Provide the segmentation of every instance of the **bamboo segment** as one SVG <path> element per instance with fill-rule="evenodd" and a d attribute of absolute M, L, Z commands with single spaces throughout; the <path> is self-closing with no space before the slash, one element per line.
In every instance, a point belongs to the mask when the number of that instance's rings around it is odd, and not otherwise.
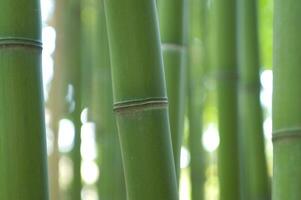
<path fill-rule="evenodd" d="M 216 26 L 216 42 L 217 46 L 216 51 L 216 61 L 218 77 L 217 88 L 218 86 L 218 108 L 219 114 L 218 118 L 219 122 L 220 144 L 219 149 L 219 157 L 218 164 L 220 188 L 220 196 L 221 200 L 234 200 L 239 199 L 239 171 L 238 148 L 238 126 L 237 122 L 238 118 L 237 113 L 237 84 L 236 39 L 236 8 L 236 0 L 231 0 L 227 1 L 221 0 L 215 0 Z"/>
<path fill-rule="evenodd" d="M 185 56 L 186 52 L 184 30 L 184 20 L 185 8 L 184 3 L 187 1 L 181 0 L 159 0 L 158 4 L 160 20 L 160 27 L 162 48 L 167 87 L 167 92 L 169 100 L 169 112 L 171 135 L 172 136 L 173 152 L 175 163 L 177 178 L 179 181 L 180 173 L 180 159 L 181 149 L 184 127 L 185 97 L 185 84 L 186 72 L 185 67 L 186 61 Z"/>
<path fill-rule="evenodd" d="M 108 42 L 103 1 L 98 1 L 94 3 L 95 8 L 101 8 L 96 11 L 96 22 L 95 26 L 97 30 L 93 32 L 97 34 L 94 38 L 93 69 L 93 86 L 92 93 L 93 91 L 92 112 L 92 117 L 95 122 L 96 126 L 97 139 L 99 152 L 99 162 L 101 174 L 98 186 L 99 195 L 100 199 L 121 200 L 126 200 L 126 195 L 125 184 L 122 163 L 120 146 L 116 123 L 112 107 L 113 103 L 112 85 L 110 65 L 110 59 Z"/>
<path fill-rule="evenodd" d="M 67 80 L 70 87 L 71 86 L 73 90 L 73 101 L 74 107 L 71 109 L 68 117 L 71 119 L 74 125 L 75 131 L 74 145 L 72 150 L 70 156 L 73 162 L 73 179 L 71 184 L 69 193 L 72 200 L 81 200 L 81 191 L 82 187 L 81 176 L 81 155 L 80 151 L 81 143 L 81 125 L 82 127 L 81 119 L 82 103 L 81 99 L 82 95 L 81 84 L 82 73 L 81 66 L 81 37 L 80 4 L 80 0 L 69 0 L 64 2 L 64 14 L 61 19 L 64 23 L 64 27 L 62 30 L 60 37 L 64 37 L 62 41 L 63 45 L 64 64 L 68 72 Z"/>
<path fill-rule="evenodd" d="M 114 104 L 117 120 L 118 128 L 121 144 L 128 200 L 178 200 L 177 184 L 174 164 L 173 159 L 168 117 L 167 101 L 165 84 L 158 29 L 156 14 L 156 6 L 154 0 L 143 1 L 139 0 L 130 0 L 126 1 L 118 0 L 105 0 L 105 5 L 111 57 L 113 84 Z"/>
<path fill-rule="evenodd" d="M 93 38 L 90 36 L 95 32 L 96 10 L 100 8 L 95 7 L 95 0 L 81 0 L 80 12 L 81 24 L 81 39 L 80 43 L 81 47 L 81 66 L 83 66 L 81 72 L 81 79 L 82 85 L 81 98 L 82 96 L 81 102 L 83 108 L 88 108 L 88 110 L 91 105 L 92 97 L 92 74 L 93 58 L 92 60 L 93 49 L 92 47 L 94 44 Z M 90 116 L 91 112 L 88 112 L 89 116 L 88 117 L 88 121 L 92 117 Z"/>
<path fill-rule="evenodd" d="M 63 46 L 64 37 L 59 36 L 62 32 L 64 25 L 61 19 L 64 14 L 64 1 L 57 1 L 55 8 L 55 24 L 56 32 L 59 33 L 56 39 L 56 45 L 54 59 L 54 74 L 49 93 L 49 97 L 46 105 L 49 110 L 50 118 L 49 126 L 52 131 L 53 135 L 53 150 L 52 154 L 48 157 L 49 165 L 49 178 L 50 200 L 60 200 L 59 175 L 59 163 L 60 153 L 58 147 L 58 140 L 59 124 L 60 120 L 67 111 L 67 103 L 65 99 L 67 92 L 67 88 L 68 84 L 66 79 L 67 73 L 66 66 L 64 65 Z"/>
<path fill-rule="evenodd" d="M 238 13 L 238 54 L 239 74 L 240 78 L 239 85 L 239 114 L 240 124 L 239 139 L 240 149 L 240 168 L 241 172 L 240 176 L 241 194 L 241 199 L 247 200 L 260 199 L 269 199 L 269 187 L 266 162 L 265 156 L 263 130 L 262 125 L 262 112 L 260 102 L 260 84 L 259 71 L 260 63 L 259 59 L 257 25 L 257 1 L 241 0 L 237 3 Z"/>
<path fill-rule="evenodd" d="M 202 123 L 201 125 L 202 119 L 202 104 L 199 98 L 197 98 L 195 92 L 196 88 L 195 88 L 193 83 L 189 82 L 188 85 L 189 89 L 188 90 L 188 104 L 189 126 L 189 147 L 191 159 L 190 168 L 191 190 L 191 200 L 200 200 L 204 199 L 205 168 L 205 153 L 202 147 Z M 189 66 L 188 71 L 190 75 L 190 80 L 192 80 L 191 77 L 193 70 L 190 70 Z"/>
<path fill-rule="evenodd" d="M 300 58 L 301 46 L 300 33 L 301 35 L 300 15 L 301 5 L 300 1 L 292 0 L 280 1 L 282 0 L 275 0 L 274 29 L 274 78 L 273 107 L 273 140 L 274 150 L 273 187 L 272 196 L 273 200 L 296 200 L 301 198 L 301 192 L 300 188 L 301 182 L 301 173 L 300 168 L 301 158 L 300 153 L 301 149 L 300 136 L 301 125 L 300 121 L 301 117 L 301 109 L 300 105 L 301 97 L 300 76 L 301 70 L 300 66 L 301 62 Z"/>
<path fill-rule="evenodd" d="M 81 90 L 81 80 L 80 55 L 80 47 L 79 43 L 80 38 L 79 34 L 80 30 L 79 31 L 80 24 L 76 24 L 79 26 L 72 27 L 76 29 L 73 31 L 74 36 L 72 46 L 72 51 L 70 47 L 71 55 L 71 59 L 73 60 L 73 64 L 68 66 L 70 67 L 73 73 L 72 79 L 72 83 L 74 90 L 74 97 L 75 107 L 73 111 L 70 116 L 74 124 L 75 128 L 75 132 L 74 145 L 73 149 L 71 153 L 71 157 L 73 161 L 73 179 L 71 189 L 71 200 L 81 200 L 81 191 L 82 187 L 81 178 L 81 154 L 80 150 L 81 146 L 81 130 L 82 124 L 81 120 L 82 104 L 81 97 L 82 99 Z M 77 16 L 73 16 L 70 20 L 77 21 L 81 21 L 78 19 L 73 19 Z M 72 11 L 77 15 L 80 11 L 76 12 L 78 8 Z M 70 28 L 72 31 L 71 27 Z"/>
<path fill-rule="evenodd" d="M 44 200 L 48 200 L 47 175 L 47 160 L 44 119 L 43 102 L 41 71 L 41 54 L 42 50 L 41 37 L 41 31 L 40 8 L 39 1 L 13 0 L 0 0 L 0 6 L 1 10 L 0 15 L 0 164 L 0 199 Z"/>
<path fill-rule="evenodd" d="M 205 197 L 204 191 L 205 177 L 205 153 L 202 144 L 202 126 L 203 104 L 203 100 L 205 89 L 203 82 L 206 62 L 207 58 L 206 39 L 206 0 L 190 0 L 189 9 L 190 13 L 189 42 L 189 63 L 187 67 L 188 77 L 188 106 L 189 128 L 189 145 L 191 161 L 190 166 L 191 192 L 191 200 L 203 200 Z"/>

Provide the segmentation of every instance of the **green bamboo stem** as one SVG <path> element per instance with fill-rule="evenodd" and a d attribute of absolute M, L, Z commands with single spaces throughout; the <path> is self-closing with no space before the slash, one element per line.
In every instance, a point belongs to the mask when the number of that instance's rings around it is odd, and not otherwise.
<path fill-rule="evenodd" d="M 206 56 L 207 52 L 206 47 L 206 4 L 207 0 L 190 0 L 189 7 L 190 14 L 189 52 L 189 63 L 187 67 L 188 77 L 188 107 L 189 129 L 189 147 L 191 160 L 190 167 L 191 195 L 191 200 L 203 200 L 205 197 L 204 191 L 205 177 L 205 153 L 202 144 L 202 124 L 203 116 L 203 95 L 205 88 L 203 84 L 204 74 L 204 70 L 206 63 Z"/>
<path fill-rule="evenodd" d="M 220 189 L 220 196 L 221 200 L 234 200 L 239 199 L 239 170 L 238 147 L 238 126 L 237 122 L 238 118 L 237 113 L 237 83 L 236 38 L 236 0 L 231 0 L 227 1 L 221 0 L 215 0 L 216 25 L 216 42 L 217 46 L 216 51 L 216 61 L 218 80 L 217 84 L 218 102 L 218 113 L 220 140 L 218 166 Z"/>
<path fill-rule="evenodd" d="M 81 47 L 81 65 L 83 66 L 81 71 L 82 93 L 81 97 L 82 105 L 83 108 L 88 108 L 88 110 L 91 105 L 92 98 L 91 100 L 92 92 L 92 82 L 91 78 L 92 74 L 92 67 L 93 63 L 92 54 L 93 48 L 91 48 L 93 45 L 93 39 L 91 35 L 94 30 L 95 22 L 96 18 L 95 14 L 97 9 L 100 9 L 98 8 L 92 7 L 95 6 L 95 0 L 80 0 L 81 2 L 81 43 L 80 41 Z M 90 120 L 90 113 L 92 112 L 88 112 L 89 116 L 88 115 L 88 120 Z"/>
<path fill-rule="evenodd" d="M 93 120 L 95 121 L 99 156 L 99 164 L 101 173 L 98 186 L 99 195 L 100 199 L 121 200 L 126 200 L 126 195 L 125 184 L 122 163 L 120 146 L 117 128 L 112 108 L 113 102 L 112 82 L 111 78 L 110 61 L 109 49 L 108 42 L 103 1 L 96 1 L 94 5 L 96 16 L 96 23 L 95 25 L 96 29 L 94 39 L 93 66 L 92 70 L 93 78 L 93 87 L 92 91 L 93 95 L 93 99 L 91 107 Z"/>
<path fill-rule="evenodd" d="M 59 129 L 58 122 L 59 122 L 58 118 L 53 115 L 52 114 L 52 118 L 50 124 L 51 129 L 54 134 L 53 137 L 53 149 L 52 153 L 48 158 L 48 165 L 49 171 L 48 169 L 49 179 L 49 199 L 53 200 L 58 199 L 59 199 L 60 194 L 59 181 L 59 169 L 58 165 L 60 156 L 58 146 L 58 134 L 57 134 Z"/>
<path fill-rule="evenodd" d="M 158 28 L 156 13 L 156 5 L 154 0 L 143 1 L 139 0 L 130 0 L 126 1 L 118 0 L 106 0 L 105 3 L 112 69 L 114 102 L 114 105 L 121 144 L 128 200 L 178 200 L 178 194 L 176 176 L 172 153 L 172 149 L 168 118 L 167 100 Z"/>
<path fill-rule="evenodd" d="M 71 116 L 72 121 L 74 122 L 75 130 L 74 146 L 71 153 L 71 157 L 73 162 L 73 179 L 70 192 L 72 200 L 80 200 L 81 198 L 82 181 L 81 178 L 81 154 L 80 150 L 81 146 L 81 125 L 82 127 L 81 118 L 81 114 L 82 108 L 80 98 L 81 100 L 80 87 L 80 82 L 79 82 L 74 85 L 75 90 L 75 94 L 74 99 L 76 103 L 75 109 Z"/>
<path fill-rule="evenodd" d="M 81 56 L 81 31 L 80 8 L 80 0 L 69 0 L 65 2 L 64 15 L 61 20 L 63 20 L 64 26 L 63 32 L 59 33 L 63 38 L 63 46 L 64 64 L 68 71 L 68 75 L 67 80 L 69 84 L 73 87 L 73 100 L 75 105 L 73 110 L 69 114 L 69 118 L 74 122 L 75 131 L 74 146 L 70 154 L 70 156 L 73 162 L 73 179 L 68 192 L 71 200 L 80 200 L 81 198 L 82 181 L 81 180 L 81 156 L 80 152 L 81 142 L 81 130 L 82 122 L 81 124 L 82 101 L 81 85 L 82 81 Z"/>
<path fill-rule="evenodd" d="M 41 51 L 42 53 L 41 34 L 40 5 L 38 0 L 34 1 L 18 0 L 1 0 L 0 5 L 1 10 L 0 15 L 0 119 L 0 199 L 44 200 L 48 200 L 47 160 L 44 119 L 43 102 L 41 71 Z"/>
<path fill-rule="evenodd" d="M 301 175 L 300 166 L 301 160 L 300 151 L 301 147 L 300 138 L 300 119 L 301 109 L 299 105 L 301 99 L 300 76 L 301 70 L 300 66 L 301 62 L 299 53 L 301 50 L 301 42 L 300 38 L 301 30 L 301 26 L 299 22 L 300 17 L 301 1 L 289 0 L 284 1 L 276 0 L 274 10 L 275 10 L 274 17 L 274 78 L 273 107 L 273 142 L 274 148 L 273 187 L 272 196 L 273 200 L 296 200 L 301 198 L 301 191 L 299 186 L 301 183 Z"/>
<path fill-rule="evenodd" d="M 260 82 L 259 71 L 260 65 L 257 26 L 257 1 L 242 0 L 237 1 L 238 15 L 238 49 L 239 81 L 239 110 L 240 128 L 239 132 L 240 168 L 241 172 L 240 176 L 241 194 L 241 199 L 247 200 L 260 199 L 269 199 L 269 187 L 265 155 L 263 130 L 262 125 L 262 112 L 260 102 Z"/>
<path fill-rule="evenodd" d="M 59 34 L 56 38 L 56 46 L 54 58 L 54 72 L 53 79 L 51 83 L 51 87 L 49 93 L 49 97 L 47 103 L 47 107 L 49 110 L 50 115 L 50 119 L 49 126 L 52 131 L 53 135 L 53 149 L 52 154 L 48 157 L 49 165 L 49 178 L 50 200 L 60 200 L 59 174 L 59 161 L 60 155 L 58 147 L 58 140 L 59 124 L 60 120 L 67 112 L 67 103 L 65 99 L 67 92 L 67 86 L 68 84 L 66 79 L 67 75 L 67 67 L 63 64 L 64 60 L 62 48 L 64 37 L 60 36 L 64 27 L 64 23 L 61 19 L 64 14 L 64 1 L 56 1 L 54 23 L 56 30 Z"/>
<path fill-rule="evenodd" d="M 185 87 L 186 75 L 185 56 L 186 52 L 184 28 L 185 1 L 183 0 L 158 0 L 158 5 L 160 20 L 161 43 L 162 45 L 164 65 L 167 88 L 167 92 L 169 100 L 169 111 L 170 125 L 173 149 L 177 178 L 179 181 L 180 173 L 180 158 L 182 141 L 184 129 L 185 100 Z"/>
<path fill-rule="evenodd" d="M 201 100 L 196 96 L 195 91 L 196 89 L 193 81 L 189 81 L 188 86 L 189 87 L 188 92 L 188 106 L 189 128 L 189 141 L 190 159 L 191 157 L 190 165 L 190 169 L 191 191 L 191 200 L 200 200 L 204 199 L 205 168 L 205 153 L 202 147 L 202 110 L 203 112 Z M 189 66 L 188 71 L 190 75 L 189 80 L 192 80 L 193 71 Z"/>

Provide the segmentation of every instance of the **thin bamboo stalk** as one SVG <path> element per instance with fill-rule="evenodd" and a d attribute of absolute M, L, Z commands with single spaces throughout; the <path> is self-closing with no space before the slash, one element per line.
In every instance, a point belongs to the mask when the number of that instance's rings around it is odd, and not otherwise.
<path fill-rule="evenodd" d="M 115 109 L 121 145 L 124 166 L 128 200 L 177 200 L 178 196 L 176 176 L 172 153 L 172 149 L 168 118 L 167 100 L 162 59 L 160 45 L 160 41 L 156 13 L 156 5 L 154 0 L 143 1 L 139 0 L 130 0 L 126 1 L 118 0 L 105 0 L 105 7 L 107 22 L 112 69 L 114 102 L 114 109 Z"/>
<path fill-rule="evenodd" d="M 158 7 L 160 19 L 160 24 L 161 40 L 167 87 L 167 92 L 169 100 L 169 113 L 171 134 L 172 138 L 173 152 L 175 163 L 177 178 L 179 181 L 180 173 L 180 158 L 182 142 L 183 138 L 184 126 L 185 102 L 186 76 L 186 61 L 185 57 L 187 49 L 186 50 L 185 41 L 184 25 L 185 14 L 187 6 L 183 5 L 188 1 L 182 0 L 160 0 L 158 3 Z"/>
<path fill-rule="evenodd" d="M 96 1 L 94 5 L 96 15 L 95 18 L 95 25 L 96 29 L 94 32 L 94 43 L 93 62 L 93 87 L 92 91 L 93 95 L 93 99 L 91 107 L 93 120 L 95 121 L 98 146 L 99 163 L 101 174 L 98 184 L 99 195 L 100 199 L 121 200 L 125 200 L 126 196 L 125 183 L 122 163 L 120 146 L 117 128 L 112 107 L 113 101 L 112 83 L 110 65 L 110 59 L 107 33 L 103 1 Z"/>
<path fill-rule="evenodd" d="M 80 37 L 80 5 L 79 1 L 71 0 L 73 4 L 70 11 L 71 13 L 69 21 L 70 25 L 69 30 L 71 34 L 67 34 L 70 40 L 69 52 L 70 56 L 68 59 L 70 62 L 68 65 L 70 73 L 74 73 L 72 75 L 71 83 L 74 89 L 74 94 L 73 99 L 75 103 L 74 111 L 72 112 L 70 116 L 74 124 L 75 131 L 74 144 L 73 148 L 71 152 L 71 156 L 73 163 L 73 179 L 70 192 L 72 200 L 80 200 L 81 198 L 82 181 L 81 178 L 81 155 L 80 151 L 81 145 L 81 130 L 82 124 L 81 120 L 82 104 L 82 74 L 80 56 L 81 58 Z"/>
<path fill-rule="evenodd" d="M 93 49 L 92 47 L 94 43 L 92 36 L 91 38 L 92 32 L 95 30 L 94 25 L 95 27 L 96 15 L 96 10 L 100 8 L 95 7 L 95 1 L 97 0 L 80 0 L 81 2 L 81 11 L 80 15 L 81 21 L 81 43 L 80 41 L 81 49 L 81 65 L 83 66 L 81 72 L 82 92 L 81 90 L 82 96 L 81 94 L 82 99 L 81 100 L 83 109 L 84 108 L 88 108 L 88 111 L 91 105 L 92 97 L 91 99 L 92 93 L 92 80 L 91 78 L 92 74 L 93 58 L 92 60 Z M 91 115 L 90 117 L 91 112 L 88 112 L 89 116 L 88 115 L 88 120 L 90 120 Z"/>
<path fill-rule="evenodd" d="M 227 1 L 221 0 L 215 0 L 216 28 L 216 62 L 218 77 L 217 83 L 218 103 L 218 114 L 220 139 L 218 163 L 218 167 L 220 188 L 220 196 L 221 200 L 234 200 L 239 199 L 239 170 L 238 147 L 238 126 L 237 122 L 238 118 L 237 103 L 238 102 L 237 95 L 237 61 L 236 53 L 237 55 L 236 46 L 236 0 L 231 0 Z"/>
<path fill-rule="evenodd" d="M 203 108 L 204 104 L 203 100 L 205 89 L 203 82 L 206 62 L 206 56 L 207 52 L 206 47 L 206 0 L 191 0 L 189 6 L 190 15 L 189 52 L 189 63 L 187 67 L 188 77 L 188 107 L 189 129 L 189 147 L 191 160 L 190 167 L 191 193 L 191 200 L 201 200 L 205 198 L 204 190 L 205 178 L 205 169 L 206 157 L 202 144 L 202 132 Z"/>
<path fill-rule="evenodd" d="M 300 166 L 301 160 L 300 151 L 301 147 L 300 138 L 300 120 L 301 109 L 300 105 L 301 97 L 300 76 L 301 70 L 300 66 L 301 62 L 300 58 L 301 44 L 300 36 L 301 32 L 300 17 L 301 1 L 289 0 L 284 1 L 276 0 L 274 10 L 274 56 L 274 69 L 273 114 L 273 134 L 274 156 L 272 200 L 296 200 L 301 198 L 301 191 L 299 186 L 301 183 L 301 175 Z"/>
<path fill-rule="evenodd" d="M 41 72 L 41 54 L 42 50 L 41 35 L 40 5 L 38 0 L 34 1 L 18 0 L 2 0 L 0 3 L 1 12 L 0 13 L 0 164 L 0 199 L 44 200 L 48 200 L 47 159 L 45 133 L 43 103 Z"/>
<path fill-rule="evenodd" d="M 67 103 L 65 99 L 67 92 L 67 86 L 68 84 L 66 79 L 67 75 L 66 67 L 64 64 L 64 59 L 62 50 L 62 46 L 64 38 L 59 35 L 63 32 L 64 24 L 61 19 L 64 14 L 64 1 L 56 1 L 54 23 L 57 33 L 59 33 L 56 38 L 56 46 L 54 58 L 54 74 L 49 93 L 49 97 L 46 105 L 49 110 L 50 118 L 49 127 L 53 134 L 53 149 L 52 154 L 48 157 L 49 165 L 49 178 L 50 200 L 56 200 L 60 199 L 59 174 L 59 163 L 60 153 L 58 147 L 58 140 L 59 124 L 60 120 L 67 112 Z"/>
<path fill-rule="evenodd" d="M 260 102 L 260 85 L 259 70 L 260 66 L 257 27 L 257 1 L 242 0 L 237 1 L 238 23 L 238 53 L 239 77 L 239 110 L 240 128 L 239 133 L 240 170 L 241 199 L 247 200 L 260 199 L 270 199 L 266 160 L 265 158 L 264 141 L 262 122 L 262 112 Z"/>
<path fill-rule="evenodd" d="M 68 83 L 72 86 L 73 90 L 73 98 L 74 108 L 68 116 L 72 121 L 74 125 L 75 130 L 74 145 L 72 150 L 70 156 L 73 162 L 73 179 L 69 191 L 70 199 L 75 200 L 80 200 L 81 198 L 82 181 L 81 178 L 81 155 L 80 151 L 81 143 L 81 130 L 82 124 L 81 120 L 82 104 L 82 91 L 81 87 L 82 82 L 81 55 L 81 31 L 80 8 L 81 4 L 80 0 L 69 0 L 65 2 L 66 8 L 65 6 L 64 16 L 60 19 L 64 21 L 64 32 L 60 33 L 64 36 L 63 44 L 64 64 L 68 71 Z"/>

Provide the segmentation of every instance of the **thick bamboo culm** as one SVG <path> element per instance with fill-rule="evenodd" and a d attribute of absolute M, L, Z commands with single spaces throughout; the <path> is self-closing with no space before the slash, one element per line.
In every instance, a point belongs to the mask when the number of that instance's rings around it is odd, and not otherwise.
<path fill-rule="evenodd" d="M 125 183 L 122 163 L 120 146 L 117 128 L 112 107 L 113 103 L 112 81 L 111 77 L 110 62 L 109 49 L 107 35 L 105 15 L 104 11 L 103 0 L 100 1 L 95 1 L 94 8 L 97 8 L 95 19 L 95 28 L 93 40 L 94 40 L 92 68 L 92 73 L 93 87 L 92 92 L 93 98 L 91 107 L 92 109 L 92 117 L 96 125 L 96 134 L 98 147 L 99 163 L 101 174 L 98 184 L 99 199 L 122 200 L 126 200 L 126 196 Z"/>
<path fill-rule="evenodd" d="M 240 126 L 239 133 L 240 173 L 241 199 L 248 200 L 260 199 L 265 200 L 270 199 L 266 159 L 265 158 L 264 139 L 262 121 L 262 111 L 260 103 L 260 83 L 259 70 L 260 66 L 259 55 L 259 51 L 257 27 L 257 1 L 241 0 L 237 1 L 238 37 L 238 54 L 239 76 L 239 121 Z"/>
<path fill-rule="evenodd" d="M 190 15 L 189 28 L 189 57 L 187 69 L 188 102 L 189 134 L 189 147 L 191 159 L 190 166 L 191 195 L 191 200 L 203 200 L 205 197 L 204 191 L 205 177 L 205 153 L 202 144 L 202 138 L 203 100 L 205 89 L 203 81 L 206 62 L 207 57 L 206 42 L 206 0 L 189 0 L 189 11 Z"/>
<path fill-rule="evenodd" d="M 180 158 L 182 141 L 184 129 L 185 99 L 186 75 L 186 61 L 185 56 L 186 52 L 184 28 L 184 19 L 185 9 L 188 6 L 184 6 L 186 0 L 159 0 L 158 4 L 161 38 L 165 73 L 169 103 L 169 113 L 172 142 L 177 178 L 179 181 L 180 173 Z"/>
<path fill-rule="evenodd" d="M 44 200 L 48 200 L 47 159 L 45 133 L 41 71 L 41 55 L 42 51 L 41 34 L 40 5 L 39 0 L 26 1 L 28 0 L 0 0 L 0 6 L 1 10 L 0 15 L 0 117 L 0 193 L 0 199 Z"/>
<path fill-rule="evenodd" d="M 273 132 L 274 160 L 273 175 L 272 200 L 297 200 L 301 198 L 301 192 L 300 188 L 301 182 L 301 173 L 300 168 L 301 158 L 300 154 L 301 146 L 301 142 L 300 138 L 301 132 L 301 109 L 300 105 L 301 97 L 300 76 L 301 70 L 300 66 L 301 64 L 300 56 L 301 48 L 301 42 L 300 38 L 301 30 L 300 18 L 301 2 L 294 0 L 285 0 L 287 1 L 276 0 L 274 10 L 274 53 L 273 57 L 274 69 L 273 81 L 274 86 L 273 97 Z"/>
<path fill-rule="evenodd" d="M 216 40 L 216 61 L 217 79 L 218 107 L 218 115 L 220 139 L 220 143 L 218 153 L 218 167 L 220 190 L 220 200 L 235 200 L 239 199 L 240 192 L 239 180 L 238 129 L 237 91 L 237 67 L 236 34 L 236 0 L 231 0 L 227 1 L 223 0 L 216 0 L 213 4 L 215 10 L 216 24 L 215 22 Z"/>
<path fill-rule="evenodd" d="M 178 200 L 178 195 L 177 182 L 173 158 L 168 116 L 167 99 L 158 27 L 156 13 L 156 4 L 154 0 L 143 1 L 139 0 L 130 0 L 126 1 L 116 0 L 105 0 L 105 9 L 107 22 L 112 69 L 114 102 L 114 108 L 116 113 L 118 128 L 121 144 L 128 200 Z"/>

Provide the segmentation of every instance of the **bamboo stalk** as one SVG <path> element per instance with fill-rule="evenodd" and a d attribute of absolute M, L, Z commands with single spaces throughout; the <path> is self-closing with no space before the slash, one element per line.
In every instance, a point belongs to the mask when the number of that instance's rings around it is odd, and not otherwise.
<path fill-rule="evenodd" d="M 13 0 L 2 0 L 0 3 L 1 12 L 0 13 L 0 164 L 0 199 L 44 200 L 48 200 L 47 167 L 47 160 L 44 119 L 43 102 L 41 71 L 41 55 L 42 49 L 41 34 L 40 6 L 39 1 Z"/>
<path fill-rule="evenodd" d="M 53 135 L 53 150 L 52 154 L 48 157 L 49 165 L 49 178 L 50 200 L 56 200 L 60 199 L 59 174 L 59 163 L 60 153 L 58 147 L 58 140 L 59 124 L 60 120 L 67 112 L 67 103 L 65 99 L 67 92 L 67 77 L 66 79 L 68 73 L 64 64 L 63 48 L 64 38 L 60 35 L 63 31 L 64 25 L 63 21 L 61 20 L 64 13 L 65 6 L 63 1 L 58 1 L 56 2 L 54 22 L 57 34 L 56 39 L 56 45 L 54 59 L 54 74 L 49 93 L 49 97 L 46 105 L 49 110 L 50 115 L 50 119 L 49 126 L 52 131 Z"/>
<path fill-rule="evenodd" d="M 300 1 L 288 0 L 284 1 L 276 0 L 274 10 L 274 53 L 273 57 L 274 61 L 274 74 L 273 79 L 274 83 L 273 100 L 273 138 L 274 152 L 273 183 L 272 200 L 296 200 L 301 198 L 301 191 L 299 186 L 301 183 L 301 172 L 299 167 L 301 162 L 300 149 L 301 149 L 300 136 L 300 117 L 301 109 L 299 105 L 301 100 L 300 79 L 300 66 L 301 62 L 299 53 L 301 50 L 301 40 L 299 39 L 301 31 L 301 26 L 299 22 L 301 5 Z"/>
<path fill-rule="evenodd" d="M 265 157 L 264 142 L 262 123 L 262 112 L 260 102 L 260 85 L 259 70 L 260 66 L 257 27 L 257 1 L 241 0 L 237 1 L 238 15 L 238 47 L 239 81 L 239 109 L 240 129 L 239 133 L 240 155 L 240 168 L 241 172 L 240 176 L 241 194 L 241 199 L 247 200 L 260 199 L 270 199 L 266 161 Z"/>
<path fill-rule="evenodd" d="M 64 31 L 60 33 L 64 37 L 63 44 L 64 65 L 66 66 L 68 73 L 67 79 L 68 83 L 73 89 L 73 102 L 70 104 L 74 103 L 74 109 L 70 112 L 68 117 L 72 120 L 75 130 L 74 145 L 72 151 L 70 152 L 70 156 L 73 162 L 73 179 L 68 192 L 70 199 L 75 200 L 80 200 L 81 198 L 82 181 L 81 178 L 81 155 L 80 151 L 81 143 L 81 130 L 82 122 L 81 124 L 82 101 L 82 90 L 81 86 L 82 82 L 81 55 L 81 35 L 80 4 L 80 0 L 69 0 L 65 2 L 65 9 L 64 14 L 61 20 L 63 21 L 64 25 Z"/>
<path fill-rule="evenodd" d="M 94 29 L 96 18 L 96 10 L 100 8 L 95 7 L 95 0 L 80 0 L 81 4 L 80 8 L 81 12 L 80 16 L 81 20 L 81 39 L 80 43 L 81 47 L 81 66 L 83 66 L 81 72 L 82 92 L 81 90 L 82 96 L 81 94 L 82 100 L 81 98 L 83 108 L 90 108 L 92 99 L 92 78 L 91 80 L 92 75 L 93 59 L 92 60 L 93 54 L 93 50 L 92 46 L 94 45 L 93 37 L 91 37 L 93 30 L 95 33 L 95 27 Z M 88 121 L 92 117 L 90 116 L 91 112 L 88 112 L 89 116 L 88 117 Z"/>
<path fill-rule="evenodd" d="M 93 99 L 91 107 L 93 120 L 95 120 L 97 137 L 99 157 L 99 164 L 101 173 L 99 182 L 98 183 L 99 199 L 122 200 L 126 200 L 126 195 L 125 184 L 122 163 L 120 146 L 117 128 L 113 110 L 112 109 L 113 101 L 112 82 L 111 78 L 110 61 L 109 49 L 108 42 L 103 1 L 96 1 L 93 8 L 101 8 L 96 10 L 95 11 L 96 23 L 94 27 L 96 28 L 94 39 L 93 66 L 93 87 L 92 91 L 93 95 Z"/>
<path fill-rule="evenodd" d="M 114 103 L 121 144 L 128 200 L 177 200 L 178 196 L 176 176 L 172 153 L 172 149 L 168 118 L 167 100 L 158 29 L 156 14 L 156 6 L 154 0 L 143 1 L 139 0 L 131 0 L 127 1 L 115 0 L 105 1 L 105 3 L 110 51 L 112 68 Z"/>
<path fill-rule="evenodd" d="M 81 90 L 81 78 L 80 57 L 80 50 L 79 40 L 80 38 L 78 33 L 81 31 L 77 29 L 81 26 L 77 23 L 78 27 L 74 27 L 75 29 L 73 33 L 75 37 L 74 38 L 72 47 L 70 47 L 70 51 L 73 52 L 71 59 L 75 62 L 71 65 L 70 63 L 69 67 L 72 67 L 73 74 L 73 78 L 72 83 L 74 90 L 74 95 L 73 99 L 75 103 L 75 107 L 73 111 L 70 116 L 73 122 L 75 127 L 75 131 L 74 146 L 71 153 L 71 157 L 73 161 L 73 179 L 71 187 L 71 200 L 81 200 L 82 179 L 81 181 L 81 154 L 80 150 L 81 146 L 81 130 L 82 124 L 81 120 L 82 104 L 81 97 L 82 99 Z M 74 15 L 73 21 L 81 21 L 78 19 L 76 20 Z M 76 8 L 73 12 L 79 13 Z"/>
<path fill-rule="evenodd" d="M 188 107 L 189 129 L 189 147 L 191 160 L 190 167 L 191 195 L 191 200 L 201 200 L 205 198 L 205 194 L 204 193 L 206 156 L 202 145 L 202 132 L 203 108 L 204 104 L 203 100 L 205 89 L 203 82 L 204 80 L 204 75 L 207 57 L 206 40 L 206 0 L 191 0 L 189 5 L 190 17 L 189 58 L 189 63 L 187 67 L 188 77 Z"/>
<path fill-rule="evenodd" d="M 172 138 L 173 152 L 175 163 L 177 178 L 179 181 L 180 173 L 180 161 L 181 147 L 183 138 L 184 126 L 185 102 L 185 89 L 186 73 L 185 66 L 186 62 L 185 55 L 187 50 L 185 44 L 185 39 L 184 28 L 185 24 L 184 17 L 186 11 L 185 3 L 188 1 L 182 0 L 158 0 L 158 5 L 160 20 L 161 41 L 163 54 L 164 65 L 167 87 L 167 92 L 169 100 L 169 113 L 171 134 Z"/>
<path fill-rule="evenodd" d="M 215 0 L 216 26 L 216 62 L 218 77 L 217 85 L 218 101 L 218 114 L 220 139 L 218 163 L 218 167 L 220 188 L 220 196 L 221 200 L 234 200 L 239 199 L 239 170 L 238 147 L 238 126 L 237 122 L 238 118 L 237 107 L 237 83 L 236 38 L 236 0 L 231 0 L 227 1 L 221 0 Z"/>

